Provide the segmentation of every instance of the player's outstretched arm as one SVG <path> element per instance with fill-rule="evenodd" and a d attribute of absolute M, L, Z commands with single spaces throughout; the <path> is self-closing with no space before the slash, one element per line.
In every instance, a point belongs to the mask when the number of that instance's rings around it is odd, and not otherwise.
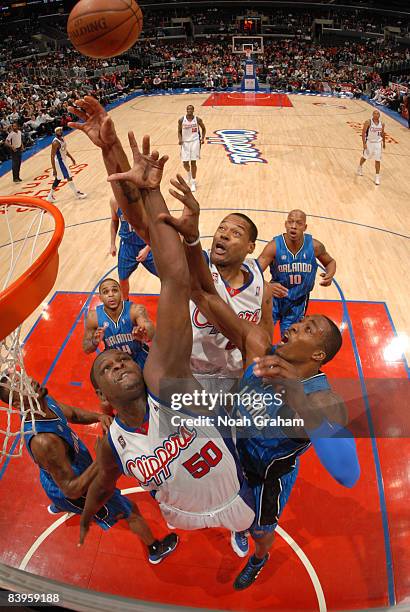
<path fill-rule="evenodd" d="M 149 150 L 149 137 L 144 135 L 141 153 L 135 139 L 134 134 L 130 132 L 129 137 L 134 159 L 134 166 L 128 173 L 110 176 L 108 180 L 131 181 L 141 189 L 147 216 L 152 250 L 158 275 L 161 280 L 161 290 L 157 313 L 157 325 L 154 338 L 144 370 L 144 378 L 149 389 L 153 393 L 159 396 L 161 379 L 185 379 L 193 380 L 189 365 L 192 348 L 192 333 L 189 309 L 190 288 L 188 267 L 179 235 L 171 225 L 166 223 L 164 219 L 170 215 L 159 188 L 167 156 L 159 157 L 158 151 L 153 151 L 149 157 L 143 150 Z"/>
<path fill-rule="evenodd" d="M 97 313 L 94 310 L 89 312 L 85 322 L 85 328 L 83 340 L 83 349 L 85 353 L 89 354 L 96 351 L 99 344 L 103 338 L 105 329 L 102 327 L 98 327 Z"/>
<path fill-rule="evenodd" d="M 36 462 L 51 475 L 56 484 L 67 498 L 76 499 L 84 495 L 97 472 L 97 465 L 93 463 L 79 476 L 76 475 L 72 468 L 68 457 L 67 448 L 64 442 L 60 437 L 46 433 L 40 433 L 33 437 L 30 447 Z"/>
<path fill-rule="evenodd" d="M 88 136 L 93 143 L 101 149 L 108 175 L 121 172 L 127 172 L 130 168 L 129 162 L 122 145 L 116 133 L 114 123 L 109 115 L 96 99 L 90 96 L 85 96 L 84 98 L 76 101 L 75 106 L 69 107 L 69 111 L 77 116 L 83 122 L 70 122 L 68 126 L 80 130 Z M 113 183 L 112 188 L 116 201 L 140 236 L 149 243 L 145 213 L 139 189 L 134 185 Z"/>
<path fill-rule="evenodd" d="M 97 474 L 88 488 L 84 510 L 81 516 L 79 545 L 83 544 L 89 529 L 90 523 L 93 517 L 104 504 L 108 501 L 115 491 L 115 486 L 121 472 L 115 459 L 107 437 L 104 437 L 97 447 L 97 456 L 96 463 L 98 470 Z"/>

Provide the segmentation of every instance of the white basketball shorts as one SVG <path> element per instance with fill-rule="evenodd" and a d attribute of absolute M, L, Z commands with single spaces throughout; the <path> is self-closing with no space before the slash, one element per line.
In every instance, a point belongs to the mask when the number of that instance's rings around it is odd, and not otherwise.
<path fill-rule="evenodd" d="M 366 148 L 363 153 L 363 157 L 367 160 L 371 160 L 373 159 L 376 161 L 381 161 L 382 153 L 382 143 L 374 143 L 368 142 L 366 146 Z"/>
<path fill-rule="evenodd" d="M 195 161 L 200 159 L 200 152 L 201 144 L 199 139 L 189 142 L 183 142 L 181 146 L 181 160 L 184 162 Z"/>
<path fill-rule="evenodd" d="M 243 499 L 240 493 L 232 500 L 222 507 L 207 512 L 199 513 L 186 512 L 159 502 L 161 512 L 167 524 L 177 529 L 192 530 L 207 528 L 223 527 L 232 531 L 243 531 L 249 529 L 254 520 L 255 514 L 253 507 L 254 502 L 248 491 Z"/>

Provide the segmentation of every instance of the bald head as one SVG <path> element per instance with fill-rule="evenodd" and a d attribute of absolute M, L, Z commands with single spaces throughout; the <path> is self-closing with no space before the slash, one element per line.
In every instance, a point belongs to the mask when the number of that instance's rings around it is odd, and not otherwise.
<path fill-rule="evenodd" d="M 295 209 L 290 211 L 287 218 L 285 223 L 286 233 L 287 240 L 288 240 L 296 245 L 303 242 L 303 235 L 306 230 L 307 226 L 306 221 L 306 216 L 305 212 L 299 209 Z"/>
<path fill-rule="evenodd" d="M 307 217 L 305 212 L 299 209 L 294 209 L 290 211 L 288 215 L 288 219 L 291 218 L 298 218 L 300 219 L 306 224 Z"/>

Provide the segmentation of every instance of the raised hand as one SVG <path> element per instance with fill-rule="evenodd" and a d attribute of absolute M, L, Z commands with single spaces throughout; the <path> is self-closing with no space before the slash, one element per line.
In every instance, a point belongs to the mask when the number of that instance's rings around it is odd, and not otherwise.
<path fill-rule="evenodd" d="M 69 122 L 67 126 L 83 131 L 95 145 L 101 148 L 105 148 L 114 144 L 117 138 L 113 121 L 109 116 L 105 110 L 96 99 L 90 96 L 85 96 L 84 98 L 76 101 L 76 107 L 71 106 L 68 108 L 69 112 L 75 115 L 84 122 Z"/>
<path fill-rule="evenodd" d="M 112 174 L 108 178 L 108 182 L 121 181 L 127 181 L 131 182 L 141 189 L 155 189 L 159 187 L 162 178 L 164 166 L 168 159 L 167 155 L 163 156 L 159 159 L 159 152 L 154 150 L 150 153 L 150 136 L 144 136 L 142 142 L 142 153 L 140 151 L 133 132 L 131 130 L 128 134 L 129 141 L 133 156 L 134 163 L 132 168 L 128 172 Z"/>
<path fill-rule="evenodd" d="M 179 173 L 176 179 L 171 179 L 171 184 L 176 188 L 168 190 L 171 195 L 183 203 L 184 207 L 181 217 L 177 218 L 169 214 L 162 214 L 159 218 L 171 225 L 184 237 L 187 242 L 195 242 L 199 237 L 199 219 L 200 207 L 198 202 L 193 195 L 188 185 Z"/>

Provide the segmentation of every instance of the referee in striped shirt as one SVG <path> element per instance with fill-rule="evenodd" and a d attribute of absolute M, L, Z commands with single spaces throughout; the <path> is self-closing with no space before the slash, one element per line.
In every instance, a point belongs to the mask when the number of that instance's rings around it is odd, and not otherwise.
<path fill-rule="evenodd" d="M 22 155 L 22 151 L 24 150 L 22 139 L 22 134 L 19 128 L 17 123 L 12 123 L 12 129 L 6 139 L 6 144 L 11 150 L 13 180 L 15 183 L 23 181 L 20 177 L 20 171 Z"/>

